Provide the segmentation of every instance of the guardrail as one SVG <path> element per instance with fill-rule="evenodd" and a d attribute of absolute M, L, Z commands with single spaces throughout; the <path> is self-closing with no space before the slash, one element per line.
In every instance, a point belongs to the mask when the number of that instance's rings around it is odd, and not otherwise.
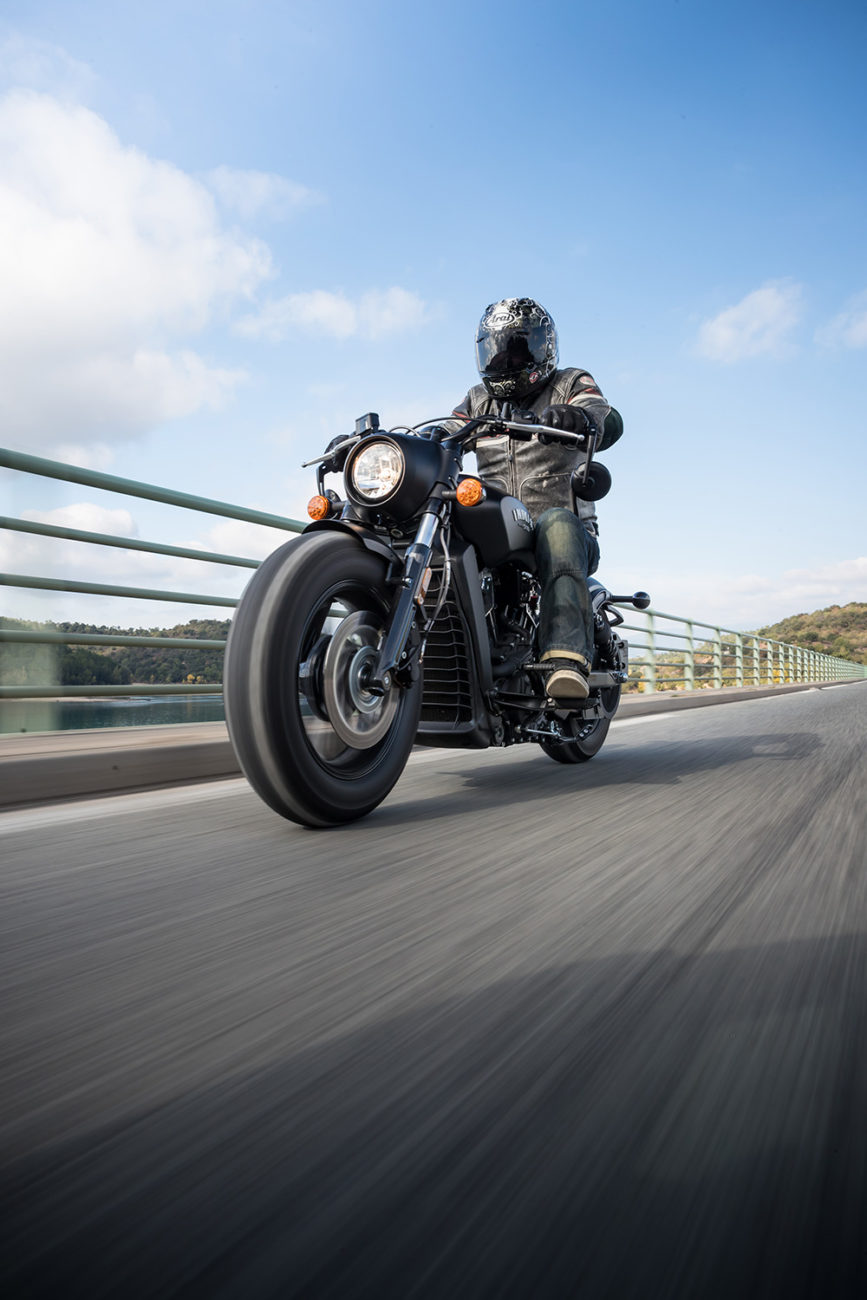
<path fill-rule="evenodd" d="M 624 621 L 622 629 L 642 639 L 630 638 L 630 682 L 627 689 L 653 692 L 662 690 L 838 681 L 867 678 L 867 667 L 806 648 L 649 609 L 640 625 Z M 297 533 L 305 526 L 293 519 L 1 448 L 0 467 L 162 503 Z M 11 531 L 103 547 L 123 548 L 236 568 L 256 569 L 258 560 L 0 516 L 0 526 Z M 0 574 L 0 584 L 12 587 L 232 608 L 240 599 L 209 594 L 74 581 L 24 574 Z M 0 628 L 0 642 L 109 648 L 128 646 L 159 648 L 219 649 L 226 640 L 151 636 L 73 633 Z M 0 679 L 0 699 L 194 694 L 219 692 L 220 683 L 206 683 L 68 686 L 50 682 L 39 685 L 8 685 Z M 678 623 L 682 632 L 666 626 Z"/>

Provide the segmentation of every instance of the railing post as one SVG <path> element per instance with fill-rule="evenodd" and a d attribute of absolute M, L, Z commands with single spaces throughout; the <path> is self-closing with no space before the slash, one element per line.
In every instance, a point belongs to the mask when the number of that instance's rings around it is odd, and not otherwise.
<path fill-rule="evenodd" d="M 714 664 L 714 686 L 721 689 L 723 684 L 722 665 L 722 638 L 721 629 L 715 627 L 714 632 L 714 650 L 713 654 Z"/>
<path fill-rule="evenodd" d="M 653 613 L 649 609 L 646 613 L 646 627 L 647 645 L 649 656 L 649 661 L 647 677 L 647 693 L 654 693 L 656 689 L 657 678 L 656 665 L 655 624 Z"/>
<path fill-rule="evenodd" d="M 685 689 L 691 691 L 695 689 L 695 661 L 694 630 L 692 621 L 686 621 L 687 633 L 687 655 L 684 666 L 685 680 Z"/>
<path fill-rule="evenodd" d="M 744 687 L 744 644 L 742 635 L 736 632 L 735 647 L 735 685 L 739 687 Z"/>

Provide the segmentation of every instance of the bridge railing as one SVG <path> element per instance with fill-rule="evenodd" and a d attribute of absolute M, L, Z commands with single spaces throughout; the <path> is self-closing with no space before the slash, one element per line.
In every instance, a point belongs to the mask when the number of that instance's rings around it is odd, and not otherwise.
<path fill-rule="evenodd" d="M 649 609 L 639 616 L 628 606 L 628 618 L 641 617 L 641 623 L 623 621 L 630 643 L 630 679 L 627 689 L 646 692 L 852 680 L 867 677 L 867 667 L 804 647 Z M 0 467 L 77 484 L 295 533 L 300 532 L 305 524 L 286 517 L 0 448 Z M 12 532 L 172 557 L 241 569 L 256 569 L 257 559 L 1 516 L 0 526 Z M 2 573 L 0 586 L 232 609 L 240 597 L 53 578 L 36 574 Z M 225 648 L 225 639 L 65 632 L 42 628 L 0 628 L 0 643 L 54 646 L 84 646 L 102 650 L 127 646 L 200 650 Z M 16 684 L 5 682 L 0 661 L 0 699 L 196 694 L 220 691 L 220 683 L 162 683 L 66 685 L 54 682 Z"/>

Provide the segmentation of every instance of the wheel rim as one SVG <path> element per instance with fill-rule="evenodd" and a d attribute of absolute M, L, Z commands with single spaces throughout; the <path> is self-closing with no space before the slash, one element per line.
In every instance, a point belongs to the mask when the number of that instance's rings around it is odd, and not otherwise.
<path fill-rule="evenodd" d="M 378 743 L 388 732 L 397 710 L 398 690 L 393 687 L 384 695 L 374 694 L 369 688 L 369 680 L 382 638 L 381 622 L 368 611 L 357 611 L 341 621 L 331 638 L 322 670 L 324 698 L 328 720 L 339 738 L 348 746 L 355 749 L 369 749 Z"/>
<path fill-rule="evenodd" d="M 394 687 L 376 709 L 370 702 L 373 698 L 364 686 L 362 670 L 369 663 L 381 636 L 383 613 L 379 594 L 355 584 L 342 583 L 326 592 L 310 615 L 301 642 L 295 685 L 295 701 L 307 744 L 322 766 L 336 776 L 357 776 L 374 758 L 367 753 L 386 738 L 400 706 L 400 690 Z"/>

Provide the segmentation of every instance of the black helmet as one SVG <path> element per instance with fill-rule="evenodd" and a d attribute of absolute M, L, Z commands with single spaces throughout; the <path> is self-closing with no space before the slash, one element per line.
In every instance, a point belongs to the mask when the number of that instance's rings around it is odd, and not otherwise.
<path fill-rule="evenodd" d="M 530 298 L 509 298 L 488 306 L 481 319 L 476 336 L 476 354 L 479 373 L 488 392 L 500 400 L 523 398 L 535 388 L 541 388 L 558 367 L 558 340 L 553 320 L 540 304 Z"/>

